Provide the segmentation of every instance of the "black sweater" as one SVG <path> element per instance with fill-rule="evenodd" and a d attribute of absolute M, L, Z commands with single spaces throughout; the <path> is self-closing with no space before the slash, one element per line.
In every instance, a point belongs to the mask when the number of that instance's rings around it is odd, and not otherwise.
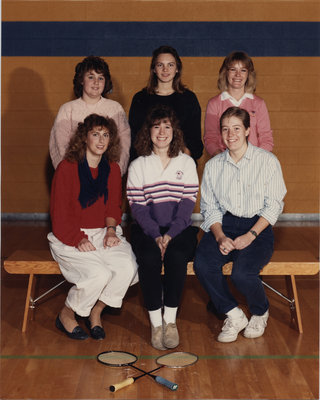
<path fill-rule="evenodd" d="M 147 93 L 146 89 L 143 90 L 135 94 L 132 101 L 129 113 L 129 122 L 131 129 L 131 142 L 130 159 L 132 160 L 137 157 L 134 147 L 134 143 L 137 133 L 141 128 L 145 118 L 150 108 L 158 104 L 166 105 L 172 108 L 175 112 L 180 122 L 180 127 L 183 132 L 185 144 L 190 151 L 192 157 L 196 160 L 201 157 L 203 149 L 203 144 L 201 138 L 201 109 L 196 96 L 193 92 L 187 89 L 182 93 L 175 92 L 171 95 L 165 96 Z"/>

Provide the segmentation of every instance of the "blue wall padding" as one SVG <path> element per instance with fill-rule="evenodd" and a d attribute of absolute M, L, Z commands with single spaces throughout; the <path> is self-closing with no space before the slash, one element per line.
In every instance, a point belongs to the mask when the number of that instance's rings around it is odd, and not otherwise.
<path fill-rule="evenodd" d="M 250 56 L 281 57 L 316 57 L 320 55 L 319 37 L 320 29 L 320 22 L 2 22 L 2 56 L 86 56 L 91 54 L 105 56 L 148 57 L 157 46 L 164 44 L 168 44 L 176 48 L 181 56 L 200 57 L 222 57 L 234 50 L 242 50 L 248 52 Z"/>

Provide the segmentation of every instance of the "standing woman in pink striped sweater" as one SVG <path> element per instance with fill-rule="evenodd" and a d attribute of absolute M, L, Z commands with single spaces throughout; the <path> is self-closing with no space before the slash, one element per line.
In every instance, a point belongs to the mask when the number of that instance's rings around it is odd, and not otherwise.
<path fill-rule="evenodd" d="M 221 137 L 219 124 L 220 118 L 224 111 L 230 107 L 235 106 L 246 110 L 250 116 L 250 134 L 248 139 L 251 144 L 269 151 L 273 150 L 273 138 L 268 111 L 264 100 L 254 94 L 256 87 L 256 75 L 252 60 L 245 52 L 235 51 L 230 54 L 225 58 L 219 72 L 218 87 L 222 93 L 210 99 L 207 106 L 205 118 L 205 125 L 204 140 L 205 148 L 210 156 L 214 156 L 226 149 Z"/>
<path fill-rule="evenodd" d="M 121 175 L 125 174 L 128 164 L 131 139 L 130 129 L 125 112 L 121 105 L 117 102 L 106 97 L 113 87 L 108 64 L 102 58 L 94 56 L 90 56 L 85 58 L 76 65 L 73 83 L 74 94 L 76 99 L 63 104 L 60 108 L 51 131 L 49 144 L 50 156 L 55 170 L 64 157 L 70 140 L 77 129 L 79 123 L 83 123 L 84 119 L 91 114 L 96 114 L 105 117 L 112 118 L 116 124 L 120 140 L 121 148 L 120 159 L 118 163 L 121 171 Z"/>

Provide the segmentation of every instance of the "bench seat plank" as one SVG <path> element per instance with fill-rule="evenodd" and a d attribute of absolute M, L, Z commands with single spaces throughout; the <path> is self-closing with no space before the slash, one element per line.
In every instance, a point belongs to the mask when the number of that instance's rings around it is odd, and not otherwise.
<path fill-rule="evenodd" d="M 288 251 L 278 250 L 275 251 L 269 264 L 264 267 L 260 274 L 263 275 L 313 275 L 319 272 L 319 263 L 311 253 L 306 251 Z M 20 250 L 15 252 L 4 261 L 4 267 L 7 272 L 13 274 L 60 274 L 60 270 L 57 263 L 53 260 L 49 250 L 40 250 L 22 251 Z M 230 275 L 232 270 L 232 263 L 228 263 L 223 268 L 223 273 L 226 275 Z M 193 266 L 193 262 L 188 262 L 188 275 L 194 275 Z"/>
<path fill-rule="evenodd" d="M 278 250 L 273 253 L 271 261 L 261 270 L 260 275 L 286 276 L 286 280 L 291 282 L 289 289 L 293 296 L 292 304 L 294 309 L 294 317 L 297 323 L 299 332 L 303 333 L 299 302 L 295 279 L 295 275 L 316 275 L 319 271 L 319 262 L 310 252 L 304 251 L 292 251 Z M 34 286 L 34 275 L 48 274 L 61 274 L 58 263 L 53 260 L 49 250 L 30 250 L 26 251 L 18 250 L 4 261 L 4 269 L 11 274 L 28 274 L 29 278 L 22 329 L 22 333 L 26 331 L 28 319 L 28 314 L 33 296 Z M 232 269 L 232 263 L 230 262 L 223 267 L 223 275 L 231 275 Z M 194 275 L 193 262 L 188 262 L 187 275 Z"/>

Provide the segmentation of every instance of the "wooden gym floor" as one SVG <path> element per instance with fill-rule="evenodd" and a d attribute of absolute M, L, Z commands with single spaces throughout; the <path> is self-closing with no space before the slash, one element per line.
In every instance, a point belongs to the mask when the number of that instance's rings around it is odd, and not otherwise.
<path fill-rule="evenodd" d="M 195 365 L 179 370 L 164 368 L 158 374 L 177 383 L 179 387 L 176 393 L 160 386 L 148 377 L 143 377 L 134 384 L 115 393 L 108 392 L 109 385 L 138 374 L 131 367 L 111 368 L 96 362 L 96 354 L 109 350 L 122 350 L 134 353 L 140 357 L 136 365 L 143 369 L 150 370 L 156 367 L 155 358 L 164 352 L 153 349 L 149 343 L 150 337 L 148 317 L 142 305 L 142 299 L 138 284 L 129 289 L 120 313 L 110 312 L 102 316 L 107 337 L 102 341 L 95 341 L 90 338 L 84 342 L 73 341 L 55 328 L 54 321 L 64 302 L 69 286 L 67 282 L 37 303 L 34 320 L 29 322 L 27 333 L 21 334 L 21 327 L 27 284 L 27 276 L 9 275 L 2 268 L 1 293 L 1 372 L 0 399 L 319 399 L 319 289 L 318 276 L 296 278 L 301 308 L 304 333 L 300 335 L 290 322 L 289 305 L 285 300 L 267 289 L 270 306 L 270 318 L 264 335 L 257 339 L 246 339 L 240 334 L 236 342 L 228 344 L 217 343 L 216 338 L 223 323 L 206 310 L 207 296 L 195 276 L 187 277 L 182 303 L 177 321 L 182 344 L 176 350 L 194 352 L 200 357 Z M 2 222 L 2 261 L 17 249 L 47 249 L 46 235 L 50 228 L 46 222 Z M 319 228 L 309 224 L 298 226 L 283 225 L 275 226 L 276 249 L 308 250 L 318 257 Z M 37 283 L 38 295 L 61 280 L 61 276 L 42 276 Z M 283 277 L 269 277 L 264 280 L 285 294 L 285 281 Z M 247 311 L 242 298 L 237 294 L 241 306 Z"/>

